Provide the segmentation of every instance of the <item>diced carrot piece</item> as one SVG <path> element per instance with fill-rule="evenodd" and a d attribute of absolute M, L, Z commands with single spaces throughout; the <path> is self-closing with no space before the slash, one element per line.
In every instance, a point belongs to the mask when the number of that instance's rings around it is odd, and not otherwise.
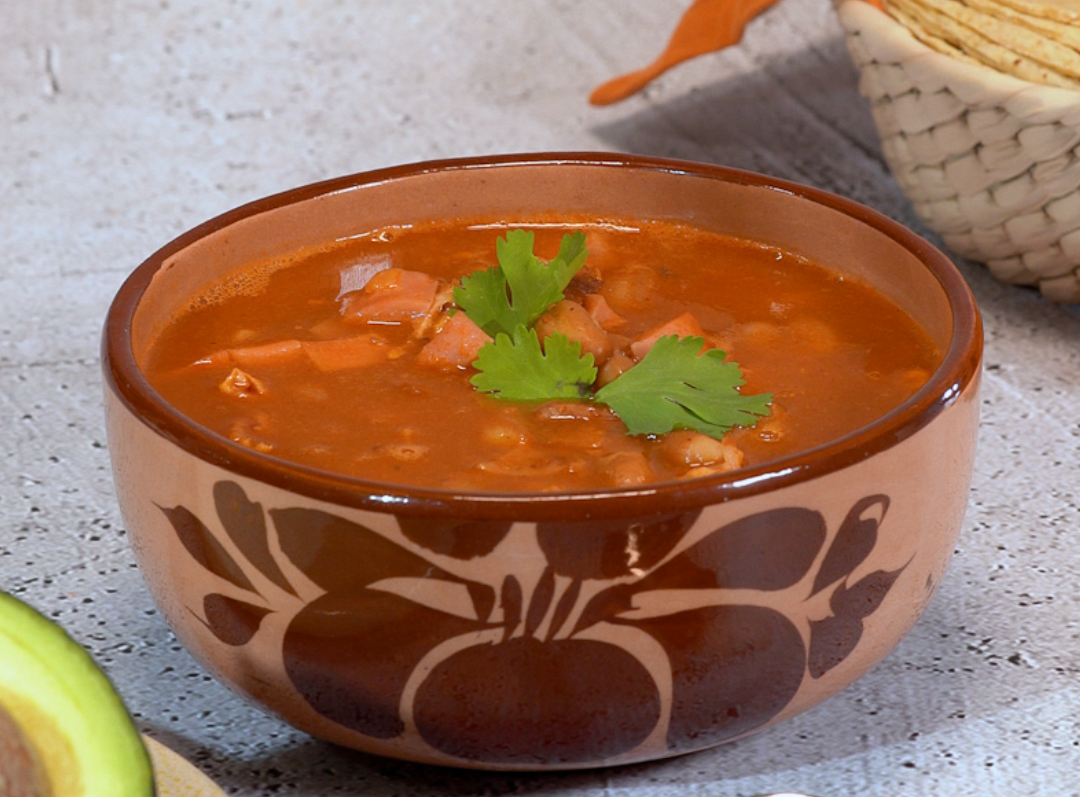
<path fill-rule="evenodd" d="M 704 337 L 704 332 L 696 318 L 688 311 L 662 324 L 643 334 L 632 343 L 630 347 L 633 354 L 639 361 L 645 356 L 659 338 L 672 335 L 682 338 L 692 336 Z"/>
<path fill-rule="evenodd" d="M 203 356 L 191 363 L 192 367 L 217 366 L 231 365 L 232 361 L 228 350 L 222 349 Z"/>
<path fill-rule="evenodd" d="M 302 356 L 302 344 L 297 340 L 290 339 L 247 347 L 228 349 L 226 353 L 229 362 L 242 368 L 256 368 L 299 360 Z"/>
<path fill-rule="evenodd" d="M 542 340 L 555 333 L 562 333 L 571 340 L 580 343 L 583 354 L 592 354 L 596 360 L 601 362 L 611 354 L 613 346 L 607 334 L 597 323 L 582 305 L 570 300 L 561 300 L 554 305 L 536 321 L 535 330 Z"/>
<path fill-rule="evenodd" d="M 397 323 L 423 317 L 429 313 L 439 287 L 439 281 L 434 277 L 425 273 L 397 268 L 391 268 L 380 272 L 373 277 L 362 290 L 349 293 L 342 298 L 342 314 L 345 320 L 354 323 Z"/>
<path fill-rule="evenodd" d="M 440 331 L 418 352 L 417 361 L 422 365 L 443 368 L 465 368 L 475 360 L 478 352 L 491 338 L 462 312 L 457 312 L 449 318 Z"/>
<path fill-rule="evenodd" d="M 304 341 L 303 351 L 319 371 L 329 372 L 359 368 L 375 364 L 387 359 L 390 348 L 382 342 L 367 335 L 362 335 L 354 337 L 319 341 Z"/>
<path fill-rule="evenodd" d="M 617 313 L 612 309 L 604 296 L 598 293 L 585 296 L 582 301 L 582 305 L 599 326 L 607 330 L 617 327 L 625 322 L 625 318 Z"/>
<path fill-rule="evenodd" d="M 266 367 L 298 362 L 306 358 L 320 370 L 330 371 L 361 367 L 387 359 L 390 350 L 381 339 L 368 335 L 360 335 L 355 337 L 314 341 L 284 340 L 254 346 L 221 350 L 196 361 L 195 366 L 215 366 L 232 365 L 239 368 L 256 370 Z"/>

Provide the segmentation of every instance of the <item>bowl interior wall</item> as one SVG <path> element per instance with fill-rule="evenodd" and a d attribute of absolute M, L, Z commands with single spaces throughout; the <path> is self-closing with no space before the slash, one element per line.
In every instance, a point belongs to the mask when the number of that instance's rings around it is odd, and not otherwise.
<path fill-rule="evenodd" d="M 227 274 L 235 273 L 257 262 L 284 257 L 304 247 L 358 236 L 381 228 L 414 224 L 440 219 L 484 219 L 525 226 L 542 216 L 552 214 L 622 223 L 636 218 L 684 220 L 705 228 L 771 244 L 826 265 L 844 275 L 872 284 L 918 320 L 945 350 L 953 331 L 948 299 L 939 280 L 911 250 L 866 220 L 872 214 L 856 207 L 864 219 L 774 187 L 662 169 L 629 168 L 619 164 L 546 164 L 540 163 L 424 171 L 389 180 L 305 193 L 302 189 L 258 202 L 210 222 L 192 233 L 183 246 L 165 259 L 144 295 L 134 316 L 132 343 L 137 362 L 143 363 L 147 346 L 176 313 L 186 308 L 189 298 Z"/>

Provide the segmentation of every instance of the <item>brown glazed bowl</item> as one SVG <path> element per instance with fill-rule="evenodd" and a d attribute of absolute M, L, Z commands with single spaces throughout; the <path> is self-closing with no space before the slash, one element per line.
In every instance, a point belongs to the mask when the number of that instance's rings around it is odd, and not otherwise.
<path fill-rule="evenodd" d="M 414 761 L 486 769 L 568 769 L 643 761 L 699 750 L 749 734 L 805 711 L 846 687 L 886 655 L 919 618 L 946 569 L 966 508 L 976 439 L 982 332 L 974 299 L 949 260 L 920 237 L 866 207 L 816 190 L 715 166 L 609 155 L 544 153 L 410 165 L 319 183 L 257 201 L 201 225 L 148 258 L 122 286 L 108 314 L 102 346 L 108 435 L 120 507 L 145 579 L 162 612 L 186 648 L 224 683 L 311 735 L 369 752 Z M 783 247 L 876 286 L 920 321 L 945 351 L 943 364 L 915 395 L 882 419 L 826 446 L 726 475 L 592 493 L 474 494 L 406 488 L 310 470 L 237 445 L 182 416 L 151 388 L 140 369 L 150 340 L 199 287 L 252 261 L 374 229 L 438 218 L 483 217 L 520 223 L 552 210 L 601 218 L 674 218 Z"/>

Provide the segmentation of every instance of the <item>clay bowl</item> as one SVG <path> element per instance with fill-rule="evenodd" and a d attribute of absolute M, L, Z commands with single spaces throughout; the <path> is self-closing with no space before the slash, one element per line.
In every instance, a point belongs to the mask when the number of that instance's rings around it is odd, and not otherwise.
<path fill-rule="evenodd" d="M 965 511 L 975 445 L 982 336 L 979 315 L 965 284 L 946 257 L 919 237 L 868 208 L 819 191 L 720 167 L 631 157 L 553 154 L 489 158 L 404 166 L 304 187 L 249 204 L 201 225 L 148 258 L 122 286 L 108 314 L 103 343 L 108 438 L 121 510 L 145 579 L 163 614 L 187 649 L 224 683 L 309 734 L 372 753 L 423 762 L 487 769 L 568 769 L 658 759 L 730 741 L 803 712 L 846 687 L 886 655 L 916 622 L 945 572 Z M 384 226 L 451 216 L 524 219 L 552 208 L 607 217 L 673 217 L 775 244 L 875 285 L 921 321 L 946 353 L 941 367 L 912 398 L 875 423 L 812 451 L 727 475 L 591 494 L 469 494 L 410 489 L 306 469 L 233 444 L 180 415 L 151 388 L 140 369 L 148 341 L 196 289 L 254 259 Z M 563 610 L 571 599 L 578 621 L 549 639 L 528 618 Z M 370 586 L 386 579 L 414 579 L 416 602 Z M 551 598 L 572 579 L 581 585 L 576 596 Z M 633 537 L 638 560 L 627 561 Z"/>

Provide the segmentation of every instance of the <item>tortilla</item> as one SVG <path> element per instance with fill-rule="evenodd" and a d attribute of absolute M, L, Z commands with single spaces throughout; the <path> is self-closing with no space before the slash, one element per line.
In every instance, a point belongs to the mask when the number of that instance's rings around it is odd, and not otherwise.
<path fill-rule="evenodd" d="M 977 11 L 954 0 L 886 0 L 886 7 L 919 38 L 933 48 L 945 53 L 957 49 L 979 62 L 1028 81 L 1080 91 L 1080 52 L 1018 24 L 1008 22 Z M 901 14 L 908 18 L 908 22 L 900 18 Z"/>
<path fill-rule="evenodd" d="M 891 0 L 886 0 L 887 11 L 899 21 L 918 39 L 932 49 L 949 56 L 970 64 L 981 64 L 981 62 L 967 55 L 964 51 L 938 36 L 933 35 L 917 20 L 908 14 Z"/>
<path fill-rule="evenodd" d="M 1043 64 L 1057 71 L 1075 78 L 1080 78 L 1080 52 L 1025 26 L 983 13 L 956 0 L 933 0 L 933 6 L 948 18 L 979 33 L 988 40 L 1010 51 Z"/>
<path fill-rule="evenodd" d="M 1080 0 L 1000 0 L 1001 4 L 1027 15 L 1068 24 L 1080 24 Z"/>
<path fill-rule="evenodd" d="M 1080 19 L 1075 23 L 1063 22 L 1053 18 L 1026 13 L 1013 7 L 1008 0 L 965 0 L 967 5 L 973 9 L 984 12 L 990 15 L 1025 27 L 1075 50 L 1080 51 Z"/>

